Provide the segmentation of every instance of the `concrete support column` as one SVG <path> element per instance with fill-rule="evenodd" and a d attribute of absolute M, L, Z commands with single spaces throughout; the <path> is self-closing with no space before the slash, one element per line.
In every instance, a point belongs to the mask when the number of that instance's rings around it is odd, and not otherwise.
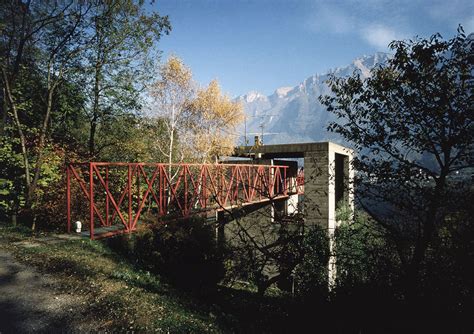
<path fill-rule="evenodd" d="M 353 210 L 353 193 L 351 183 L 353 179 L 354 173 L 351 167 L 352 159 L 352 151 L 332 143 L 324 143 L 327 145 L 322 145 L 318 151 L 305 152 L 304 158 L 305 178 L 304 211 L 306 223 L 310 226 L 317 225 L 327 231 L 329 240 L 329 250 L 331 255 L 329 260 L 328 269 L 328 279 L 330 287 L 334 285 L 337 272 L 335 255 L 333 257 L 335 244 L 334 239 L 334 234 L 338 224 L 336 217 L 337 200 L 345 201 Z"/>
<path fill-rule="evenodd" d="M 318 226 L 327 232 L 329 239 L 329 249 L 332 255 L 335 249 L 334 233 L 339 223 L 336 218 L 336 209 L 339 201 L 343 203 L 354 211 L 354 200 L 352 184 L 354 176 L 352 165 L 353 154 L 352 150 L 331 142 L 322 142 L 318 143 L 309 143 L 274 145 L 261 145 L 241 147 L 236 149 L 236 156 L 260 156 L 264 159 L 304 158 L 304 174 L 305 178 L 303 208 L 306 226 Z M 336 257 L 330 256 L 328 267 L 328 277 L 330 288 L 336 281 Z M 293 195 L 286 201 L 287 213 L 294 212 L 294 208 L 298 202 L 298 195 Z"/>

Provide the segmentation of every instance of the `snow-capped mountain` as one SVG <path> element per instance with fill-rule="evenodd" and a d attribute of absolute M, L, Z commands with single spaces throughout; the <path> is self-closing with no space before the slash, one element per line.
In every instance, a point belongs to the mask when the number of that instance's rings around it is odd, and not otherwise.
<path fill-rule="evenodd" d="M 253 144 L 253 136 L 263 133 L 263 140 L 265 144 L 276 143 L 288 143 L 320 141 L 340 141 L 336 135 L 327 131 L 327 124 L 336 118 L 331 114 L 319 103 L 318 96 L 331 93 L 326 83 L 330 73 L 342 78 L 351 75 L 357 70 L 363 78 L 369 77 L 371 68 L 387 61 L 389 55 L 385 53 L 376 53 L 376 54 L 355 59 L 349 66 L 337 68 L 326 73 L 313 75 L 294 87 L 283 87 L 276 89 L 274 93 L 269 96 L 253 91 L 235 99 L 242 102 L 246 115 L 246 121 L 239 129 L 239 133 L 242 134 L 239 144 L 243 144 L 246 132 L 248 143 Z"/>

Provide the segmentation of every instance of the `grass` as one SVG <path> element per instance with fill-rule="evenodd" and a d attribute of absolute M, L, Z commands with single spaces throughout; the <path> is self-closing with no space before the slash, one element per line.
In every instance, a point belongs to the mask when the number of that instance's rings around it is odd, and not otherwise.
<path fill-rule="evenodd" d="M 59 292 L 72 294 L 78 297 L 82 302 L 80 309 L 82 321 L 98 324 L 97 330 L 119 332 L 125 331 L 178 333 L 281 332 L 287 327 L 288 310 L 286 309 L 284 297 L 271 294 L 263 299 L 248 287 L 243 286 L 232 288 L 220 286 L 213 295 L 195 296 L 177 289 L 170 285 L 158 276 L 138 268 L 108 247 L 104 241 L 93 241 L 86 239 L 62 241 L 58 243 L 42 242 L 48 235 L 33 235 L 29 229 L 8 227 L 0 225 L 0 247 L 14 254 L 20 262 L 36 267 L 40 272 L 51 274 L 58 283 L 53 288 Z"/>
<path fill-rule="evenodd" d="M 253 286 L 242 283 L 233 287 L 219 286 L 215 293 L 204 295 L 192 295 L 170 285 L 161 277 L 134 266 L 134 261 L 118 254 L 103 241 L 92 241 L 88 239 L 67 240 L 58 243 L 41 241 L 50 235 L 33 235 L 28 229 L 7 227 L 0 224 L 0 247 L 13 254 L 17 260 L 53 277 L 57 283 L 53 287 L 57 292 L 70 294 L 77 297 L 77 309 L 74 313 L 80 312 L 80 321 L 89 325 L 94 324 L 93 331 L 106 332 L 209 333 L 294 333 L 311 331 L 326 332 L 394 332 L 410 332 L 419 327 L 424 333 L 428 327 L 440 331 L 446 331 L 454 322 L 458 329 L 471 328 L 471 320 L 466 320 L 464 315 L 469 313 L 447 315 L 434 310 L 418 308 L 413 312 L 415 306 L 403 303 L 392 303 L 390 298 L 384 304 L 384 296 L 379 297 L 379 290 L 370 286 L 362 286 L 330 302 L 310 296 L 310 300 L 299 301 L 272 289 L 263 297 L 257 294 Z M 455 321 L 447 321 L 451 316 Z"/>
<path fill-rule="evenodd" d="M 213 333 L 222 332 L 213 315 L 199 305 L 198 301 L 176 290 L 152 274 L 137 269 L 114 253 L 101 242 L 88 240 L 69 240 L 59 243 L 42 243 L 40 238 L 35 237 L 27 229 L 0 227 L 0 246 L 13 254 L 19 261 L 35 267 L 41 272 L 52 274 L 58 283 L 54 288 L 61 292 L 71 293 L 81 297 L 86 305 L 82 310 L 85 321 L 92 320 L 100 324 L 98 330 L 123 331 L 127 330 L 152 332 L 191 332 L 196 333 L 209 332 Z M 24 247 L 20 243 L 30 242 L 34 247 Z"/>

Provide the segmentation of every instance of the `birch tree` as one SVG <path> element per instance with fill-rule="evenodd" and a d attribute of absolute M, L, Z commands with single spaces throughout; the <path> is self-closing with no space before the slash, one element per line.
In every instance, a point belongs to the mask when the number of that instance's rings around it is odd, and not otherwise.
<path fill-rule="evenodd" d="M 152 116 L 161 121 L 164 126 L 164 134 L 158 137 L 156 143 L 158 148 L 166 158 L 169 164 L 182 161 L 184 157 L 184 144 L 190 133 L 190 111 L 189 106 L 195 92 L 191 69 L 187 67 L 179 57 L 172 56 L 158 70 L 159 79 L 150 86 L 149 92 L 153 100 L 150 111 Z M 181 153 L 177 154 L 177 145 L 178 139 L 183 145 L 180 146 Z M 170 178 L 172 170 L 170 164 L 169 171 Z"/>
<path fill-rule="evenodd" d="M 243 119 L 243 109 L 241 104 L 233 101 L 221 92 L 221 88 L 216 80 L 211 81 L 207 87 L 201 89 L 196 88 L 192 78 L 192 72 L 178 57 L 174 56 L 159 68 L 159 79 L 151 86 L 150 91 L 153 101 L 151 112 L 154 117 L 162 121 L 165 129 L 164 136 L 157 139 L 157 145 L 162 153 L 167 159 L 168 163 L 180 162 L 184 159 L 198 161 L 202 163 L 216 161 L 219 157 L 232 153 L 237 135 L 235 128 Z"/>

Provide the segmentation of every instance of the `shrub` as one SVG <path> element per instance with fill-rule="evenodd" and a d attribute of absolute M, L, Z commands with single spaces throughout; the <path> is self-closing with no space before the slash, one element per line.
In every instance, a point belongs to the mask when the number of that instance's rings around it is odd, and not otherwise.
<path fill-rule="evenodd" d="M 157 273 L 166 278 L 173 284 L 187 290 L 202 292 L 212 290 L 223 277 L 225 272 L 223 263 L 225 252 L 223 248 L 218 246 L 215 237 L 214 225 L 207 223 L 204 219 L 196 217 L 164 223 L 160 222 L 148 225 L 137 234 L 133 243 L 133 252 L 138 262 L 150 271 Z"/>
<path fill-rule="evenodd" d="M 324 298 L 327 294 L 328 280 L 329 243 L 327 231 L 318 226 L 311 226 L 304 236 L 303 245 L 305 254 L 300 264 L 296 267 L 294 276 L 295 280 L 295 294 L 300 297 L 310 299 L 316 297 Z"/>

